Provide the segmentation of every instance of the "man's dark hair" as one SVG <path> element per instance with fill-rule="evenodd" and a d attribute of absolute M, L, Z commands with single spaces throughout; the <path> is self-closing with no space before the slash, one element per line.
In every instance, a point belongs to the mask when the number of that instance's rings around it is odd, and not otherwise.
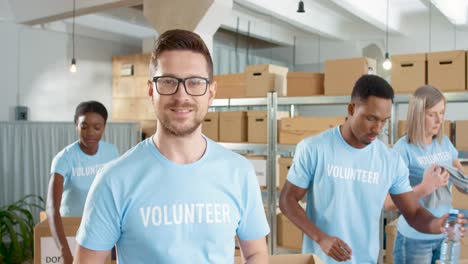
<path fill-rule="evenodd" d="M 365 103 L 370 96 L 380 97 L 379 98 L 389 99 L 393 102 L 394 97 L 394 93 L 393 89 L 389 83 L 385 80 L 377 75 L 362 75 L 356 82 L 351 95 L 351 101 L 359 100 Z"/>
<path fill-rule="evenodd" d="M 209 79 L 213 79 L 213 64 L 211 56 L 209 51 L 205 43 L 198 34 L 190 31 L 178 29 L 169 30 L 160 35 L 156 41 L 152 52 L 150 66 L 150 78 L 153 78 L 157 68 L 157 61 L 161 54 L 165 51 L 182 50 L 186 50 L 203 55 L 207 63 L 208 67 Z"/>
<path fill-rule="evenodd" d="M 86 102 L 82 102 L 76 107 L 74 119 L 75 124 L 76 124 L 79 117 L 89 112 L 96 113 L 102 116 L 106 124 L 108 116 L 108 113 L 105 107 L 102 103 L 95 101 L 84 101 Z"/>

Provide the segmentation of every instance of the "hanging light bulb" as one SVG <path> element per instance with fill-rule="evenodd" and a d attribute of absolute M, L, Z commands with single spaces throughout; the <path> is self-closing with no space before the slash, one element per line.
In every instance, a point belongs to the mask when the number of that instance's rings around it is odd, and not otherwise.
<path fill-rule="evenodd" d="M 71 62 L 70 67 L 69 69 L 71 73 L 75 73 L 77 71 L 75 55 L 75 12 L 76 8 L 75 4 L 75 0 L 73 0 L 73 15 L 72 34 L 72 57 L 73 55 Z"/>
<path fill-rule="evenodd" d="M 305 13 L 304 5 L 303 1 L 299 1 L 298 8 L 297 12 L 300 13 Z"/>
<path fill-rule="evenodd" d="M 390 70 L 392 67 L 392 63 L 389 57 L 388 46 L 388 23 L 389 15 L 388 17 L 389 7 L 389 0 L 387 0 L 386 18 L 386 38 L 385 45 L 386 47 L 385 60 L 384 60 L 382 65 L 384 70 Z"/>
<path fill-rule="evenodd" d="M 387 51 L 385 54 L 385 59 L 382 65 L 385 70 L 390 70 L 392 67 L 392 63 L 389 57 L 389 53 Z"/>
<path fill-rule="evenodd" d="M 71 63 L 70 67 L 70 71 L 71 73 L 75 73 L 77 70 L 76 63 L 76 59 L 74 58 L 73 57 Z"/>

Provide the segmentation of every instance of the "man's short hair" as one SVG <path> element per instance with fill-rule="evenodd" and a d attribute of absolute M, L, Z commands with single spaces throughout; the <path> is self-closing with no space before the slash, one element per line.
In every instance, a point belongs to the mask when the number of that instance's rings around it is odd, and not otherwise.
<path fill-rule="evenodd" d="M 108 113 L 105 107 L 102 103 L 95 101 L 84 101 L 79 104 L 76 108 L 74 118 L 75 125 L 76 124 L 79 117 L 88 113 L 93 112 L 91 113 L 96 113 L 102 116 L 106 124 L 108 116 Z"/>
<path fill-rule="evenodd" d="M 208 67 L 209 79 L 212 80 L 213 78 L 213 64 L 211 56 L 209 50 L 204 42 L 199 35 L 193 32 L 185 30 L 179 29 L 175 29 L 173 30 L 169 30 L 160 35 L 156 41 L 152 52 L 150 66 L 150 79 L 153 78 L 157 68 L 157 61 L 158 59 L 164 51 L 182 50 L 186 50 L 203 55 L 207 63 Z"/>
<path fill-rule="evenodd" d="M 351 100 L 354 101 L 358 100 L 359 101 L 366 102 L 369 97 L 373 96 L 386 99 L 390 99 L 393 103 L 394 96 L 394 92 L 392 87 L 387 81 L 380 77 L 376 75 L 362 75 L 356 82 L 353 89 L 351 96 Z"/>

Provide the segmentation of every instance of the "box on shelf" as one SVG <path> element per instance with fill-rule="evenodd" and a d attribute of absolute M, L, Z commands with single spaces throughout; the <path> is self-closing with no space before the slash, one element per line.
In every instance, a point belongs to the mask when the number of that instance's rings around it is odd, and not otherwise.
<path fill-rule="evenodd" d="M 291 97 L 300 96 L 307 96 L 324 95 L 324 74 L 320 73 L 304 72 L 288 72 L 287 77 L 287 96 Z"/>
<path fill-rule="evenodd" d="M 155 118 L 155 115 L 152 103 L 150 98 L 113 98 L 112 107 L 112 120 L 130 121 L 147 120 L 151 120 Z"/>
<path fill-rule="evenodd" d="M 231 111 L 229 112 L 219 112 L 219 141 L 224 142 L 247 142 L 247 111 Z"/>
<path fill-rule="evenodd" d="M 272 91 L 276 91 L 278 96 L 287 96 L 287 78 L 288 68 L 280 66 L 269 64 L 259 64 L 257 65 L 248 65 L 245 67 L 246 81 L 246 97 L 266 97 L 268 92 Z"/>
<path fill-rule="evenodd" d="M 248 123 L 248 143 L 267 143 L 268 137 L 267 139 L 268 133 L 268 117 L 266 111 L 247 111 Z M 276 113 L 277 119 L 288 117 L 290 113 L 280 111 Z"/>
<path fill-rule="evenodd" d="M 458 151 L 468 151 L 468 120 L 459 120 L 455 121 L 455 145 Z"/>
<path fill-rule="evenodd" d="M 219 99 L 228 98 L 242 98 L 246 96 L 246 82 L 244 73 L 238 73 L 234 74 L 230 74 L 216 75 L 213 77 L 217 84 L 217 89 L 216 93 L 215 98 Z"/>
<path fill-rule="evenodd" d="M 293 158 L 289 157 L 281 157 L 278 159 L 279 169 L 279 190 L 281 191 L 287 179 L 287 175 L 292 164 Z"/>
<path fill-rule="evenodd" d="M 113 98 L 149 98 L 148 77 L 122 77 L 118 78 L 114 78 L 113 83 L 113 95 L 112 93 Z"/>
<path fill-rule="evenodd" d="M 385 263 L 389 264 L 393 264 L 394 262 L 393 256 L 394 242 L 396 237 L 397 231 L 397 226 L 398 218 L 393 221 L 389 223 L 385 226 L 386 242 L 385 259 Z"/>
<path fill-rule="evenodd" d="M 401 138 L 402 136 L 406 134 L 407 126 L 407 120 L 399 120 L 398 122 L 397 139 Z M 451 141 L 452 139 L 451 132 L 452 122 L 448 120 L 444 120 L 444 126 L 443 124 L 444 133 Z"/>
<path fill-rule="evenodd" d="M 454 50 L 456 51 L 434 52 L 427 54 L 428 66 L 428 81 L 427 83 L 445 92 L 452 91 L 466 91 L 466 52 L 462 50 Z"/>
<path fill-rule="evenodd" d="M 134 54 L 130 55 L 113 56 L 113 74 L 114 78 L 119 77 L 139 76 L 147 78 L 149 77 L 149 66 L 151 55 L 149 54 Z"/>
<path fill-rule="evenodd" d="M 62 263 L 61 259 L 61 254 L 51 234 L 47 218 L 39 223 L 34 227 L 34 263 L 38 264 L 55 263 Z M 81 221 L 81 217 L 62 217 L 62 221 L 65 235 L 69 244 L 70 248 L 75 248 L 77 244 L 75 237 L 77 231 L 79 227 Z M 110 257 L 109 257 L 105 264 L 111 264 Z M 72 254 L 75 254 L 74 250 L 72 250 Z"/>
<path fill-rule="evenodd" d="M 343 123 L 346 117 L 308 117 L 298 116 L 300 117 L 286 118 L 282 118 L 279 122 L 279 144 L 295 144 L 299 143 L 302 139 L 318 134 L 326 130 L 334 127 Z"/>
<path fill-rule="evenodd" d="M 283 214 L 280 212 L 277 216 L 277 246 L 280 247 L 292 250 L 300 251 L 302 247 L 303 236 L 303 232 L 295 225 Z"/>
<path fill-rule="evenodd" d="M 219 112 L 208 112 L 205 117 L 203 121 L 202 128 L 202 133 L 209 138 L 215 141 L 219 141 Z"/>
<path fill-rule="evenodd" d="M 322 264 L 326 263 L 324 262 L 315 255 L 311 254 L 274 254 L 276 255 L 271 255 L 270 254 L 268 263 L 271 264 L 286 264 L 284 263 L 291 264 Z M 234 264 L 239 264 L 243 263 L 240 257 L 235 257 L 234 262 Z"/>
<path fill-rule="evenodd" d="M 426 84 L 426 53 L 420 53 L 418 54 L 392 55 L 391 58 L 392 63 L 391 74 L 391 84 L 396 94 L 397 93 L 413 93 L 418 88 Z"/>
<path fill-rule="evenodd" d="M 345 96 L 350 96 L 355 83 L 362 75 L 376 72 L 376 60 L 362 57 L 364 58 L 357 58 L 333 60 L 327 60 L 325 63 L 324 94 L 332 96 L 338 95 Z"/>
<path fill-rule="evenodd" d="M 266 165 L 267 161 L 267 157 L 263 155 L 247 155 L 246 157 L 252 164 L 254 168 L 260 187 L 266 187 L 266 182 L 267 172 Z"/>

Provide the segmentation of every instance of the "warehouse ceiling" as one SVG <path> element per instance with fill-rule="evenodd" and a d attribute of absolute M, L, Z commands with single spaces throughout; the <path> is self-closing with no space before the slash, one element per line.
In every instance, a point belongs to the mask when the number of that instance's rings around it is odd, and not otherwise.
<path fill-rule="evenodd" d="M 319 35 L 326 38 L 343 40 L 381 37 L 386 28 L 387 0 L 304 0 L 306 13 L 296 13 L 299 1 L 293 0 L 234 0 L 233 11 L 230 17 L 226 18 L 221 27 L 228 30 L 234 31 L 279 44 L 292 45 L 292 36 L 286 32 L 277 35 L 277 30 L 294 31 L 294 35 L 300 34 L 309 35 Z M 135 41 L 154 36 L 156 32 L 144 18 L 142 10 L 142 0 L 98 0 L 92 1 L 76 0 L 77 12 L 76 24 L 81 27 L 116 35 Z M 388 11 L 389 15 L 388 27 L 391 34 L 398 34 L 405 35 L 405 23 L 416 17 L 429 17 L 429 11 L 434 15 L 442 15 L 459 30 L 468 30 L 468 0 L 388 0 L 389 7 Z M 0 0 L 0 20 L 12 20 L 18 23 L 46 26 L 55 23 L 71 23 L 72 0 Z M 247 28 L 250 21 L 250 30 Z"/>

